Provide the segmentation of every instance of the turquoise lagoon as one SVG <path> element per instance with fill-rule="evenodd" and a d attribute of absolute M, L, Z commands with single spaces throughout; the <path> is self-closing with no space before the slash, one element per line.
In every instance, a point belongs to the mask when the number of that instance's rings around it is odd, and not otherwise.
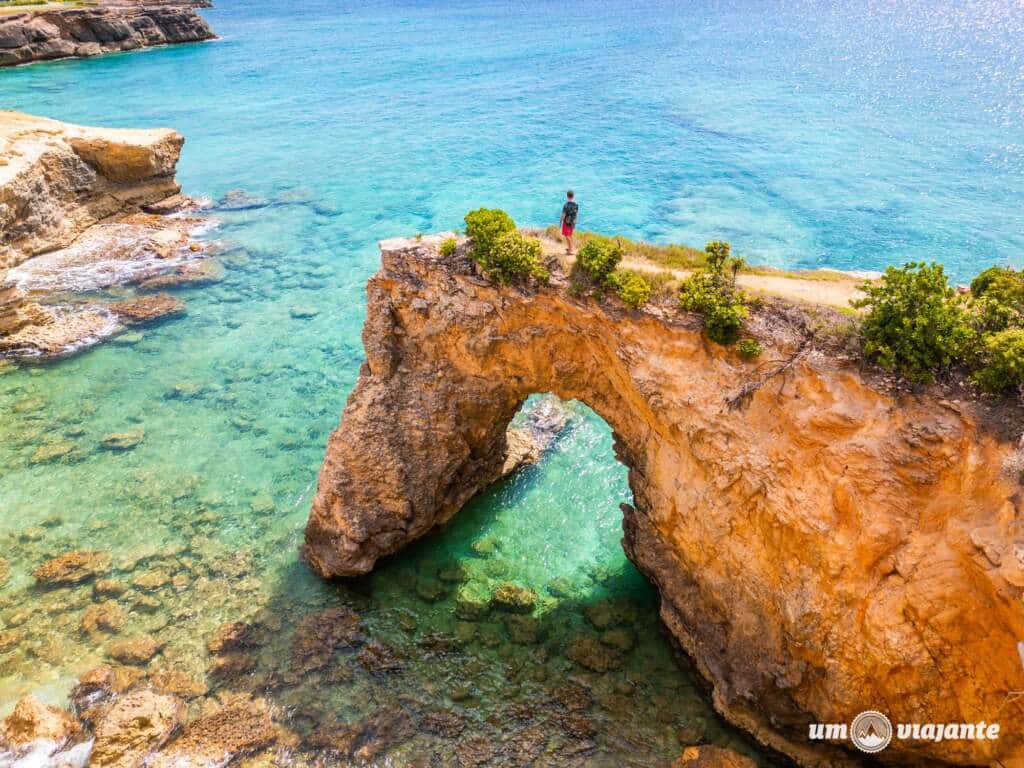
<path fill-rule="evenodd" d="M 92 589 L 37 590 L 30 572 L 41 560 L 68 549 L 95 548 L 113 555 L 113 577 L 132 587 L 119 601 L 131 612 L 121 634 L 151 633 L 165 644 L 154 665 L 208 674 L 207 638 L 222 622 L 253 618 L 267 628 L 266 643 L 243 678 L 209 677 L 211 689 L 256 688 L 299 734 L 397 705 L 412 714 L 451 709 L 465 728 L 458 740 L 421 730 L 376 760 L 400 766 L 425 757 L 452 765 L 452 743 L 477 735 L 506 748 L 498 763 L 542 750 L 538 765 L 662 765 L 696 740 L 728 744 L 774 764 L 714 715 L 700 686 L 658 629 L 655 594 L 621 553 L 619 503 L 630 499 L 624 469 L 614 462 L 608 426 L 581 405 L 542 462 L 481 495 L 448 526 L 363 580 L 326 585 L 299 561 L 298 548 L 324 445 L 359 371 L 365 282 L 377 267 L 377 239 L 457 227 L 464 212 L 483 203 L 505 207 L 523 225 L 554 221 L 566 186 L 578 190 L 583 226 L 667 243 L 728 239 L 751 260 L 783 266 L 876 270 L 908 260 L 938 259 L 961 281 L 995 261 L 1021 265 L 1024 237 L 1024 8 L 1012 2 L 424 2 L 311 2 L 295 5 L 220 0 L 206 15 L 223 39 L 212 43 L 0 71 L 0 105 L 70 121 L 121 126 L 172 125 L 188 137 L 178 174 L 187 192 L 215 199 L 242 188 L 260 202 L 248 210 L 213 209 L 227 277 L 212 287 L 184 292 L 188 316 L 47 365 L 26 365 L 0 376 L 0 537 L 11 572 L 1 594 L 0 710 L 29 691 L 60 704 L 78 674 L 103 661 L 106 636 L 88 637 L 78 628 Z M 293 628 L 304 615 L 341 603 L 357 609 L 393 663 L 375 671 L 340 650 L 325 668 L 297 677 L 289 665 Z M 532 628 L 515 636 L 499 614 L 467 623 L 453 611 L 459 589 L 486 591 L 506 580 L 534 590 L 539 598 Z M 566 658 L 571 643 L 600 635 L 592 620 L 610 601 L 627 616 L 612 672 L 595 673 Z M 131 451 L 102 450 L 104 435 L 135 430 L 144 436 Z M 170 582 L 151 592 L 130 585 L 140 574 L 164 573 Z"/>

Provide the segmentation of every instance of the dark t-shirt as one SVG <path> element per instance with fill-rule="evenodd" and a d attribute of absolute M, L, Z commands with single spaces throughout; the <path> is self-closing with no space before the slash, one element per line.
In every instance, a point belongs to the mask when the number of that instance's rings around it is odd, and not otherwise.
<path fill-rule="evenodd" d="M 563 207 L 564 224 L 570 227 L 575 227 L 578 213 L 578 204 L 574 201 L 567 201 Z"/>

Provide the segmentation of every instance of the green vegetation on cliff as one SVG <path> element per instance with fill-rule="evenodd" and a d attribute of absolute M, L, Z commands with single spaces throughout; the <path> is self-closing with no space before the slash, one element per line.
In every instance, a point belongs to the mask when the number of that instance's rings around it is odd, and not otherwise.
<path fill-rule="evenodd" d="M 531 277 L 544 283 L 549 279 L 549 273 L 541 262 L 542 250 L 540 242 L 534 238 L 525 237 L 518 231 L 512 218 L 503 210 L 480 208 L 465 215 L 466 233 L 473 242 L 472 257 L 491 278 L 501 283 L 515 283 Z"/>

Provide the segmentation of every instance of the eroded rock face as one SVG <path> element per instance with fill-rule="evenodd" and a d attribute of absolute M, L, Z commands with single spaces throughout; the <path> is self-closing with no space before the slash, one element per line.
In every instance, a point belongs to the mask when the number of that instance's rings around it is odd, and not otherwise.
<path fill-rule="evenodd" d="M 74 125 L 15 112 L 0 111 L 0 152 L 8 161 L 0 167 L 0 268 L 11 267 L 40 252 L 67 246 L 80 234 L 99 221 L 169 197 L 181 191 L 173 175 L 184 140 L 176 131 L 165 129 L 142 130 L 94 128 Z"/>
<path fill-rule="evenodd" d="M 467 257 L 439 257 L 437 237 L 382 242 L 383 268 L 368 284 L 369 306 L 363 337 L 367 360 L 328 448 L 306 534 L 306 558 L 324 576 L 356 575 L 453 516 L 469 498 L 500 475 L 506 455 L 506 426 L 528 395 L 542 391 L 587 403 L 613 427 L 619 457 L 628 465 L 634 504 L 624 506 L 624 548 L 660 591 L 662 619 L 713 688 L 713 703 L 728 719 L 806 765 L 835 766 L 855 760 L 842 746 L 809 742 L 809 723 L 847 723 L 864 709 L 883 709 L 894 722 L 1001 722 L 999 741 L 893 742 L 881 758 L 970 764 L 1024 759 L 1024 713 L 1008 694 L 1024 688 L 1017 641 L 1024 638 L 1021 499 L 1013 461 L 1016 446 L 981 428 L 974 405 L 926 396 L 897 396 L 874 388 L 856 372 L 812 350 L 736 411 L 725 400 L 753 377 L 755 366 L 704 340 L 696 319 L 667 308 L 632 314 L 610 300 L 604 304 L 569 298 L 563 277 L 538 290 L 496 287 L 478 276 Z M 761 338 L 766 360 L 785 359 L 796 350 L 797 338 Z"/>
<path fill-rule="evenodd" d="M 214 32 L 195 9 L 204 3 L 178 2 L 162 2 L 157 1 L 143 4 L 105 2 L 99 7 L 62 9 L 6 15 L 0 18 L 0 67 L 68 57 L 87 57 L 109 52 L 125 51 L 165 44 L 203 41 L 215 38 Z"/>

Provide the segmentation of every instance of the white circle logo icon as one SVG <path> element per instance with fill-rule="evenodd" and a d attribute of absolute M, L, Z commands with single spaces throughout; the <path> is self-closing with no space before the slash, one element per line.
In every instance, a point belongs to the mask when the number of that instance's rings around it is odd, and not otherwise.
<path fill-rule="evenodd" d="M 855 717 L 851 725 L 850 737 L 853 743 L 857 748 L 866 753 L 876 753 L 885 749 L 889 744 L 893 735 L 893 731 L 891 723 L 885 715 L 876 711 L 865 711 Z"/>

